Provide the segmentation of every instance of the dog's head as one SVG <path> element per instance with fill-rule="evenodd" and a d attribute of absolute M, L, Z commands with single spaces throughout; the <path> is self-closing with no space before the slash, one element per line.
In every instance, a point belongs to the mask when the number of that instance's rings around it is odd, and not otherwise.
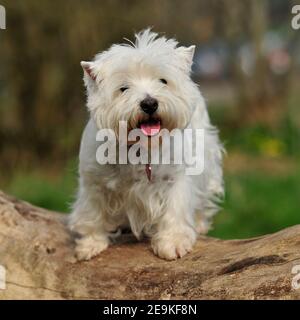
<path fill-rule="evenodd" d="M 185 128 L 189 122 L 196 104 L 197 98 L 199 93 L 195 84 L 190 77 L 190 73 L 195 46 L 187 47 L 177 47 L 177 40 L 160 37 L 148 29 L 135 35 L 135 43 L 114 45 L 109 50 L 97 55 L 92 62 L 81 62 L 84 72 L 84 80 L 87 88 L 88 98 L 87 104 L 99 129 L 104 128 L 113 129 L 117 134 L 119 121 L 127 121 L 129 130 L 140 128 L 145 135 L 150 136 L 163 128 L 170 130 L 177 128 Z"/>

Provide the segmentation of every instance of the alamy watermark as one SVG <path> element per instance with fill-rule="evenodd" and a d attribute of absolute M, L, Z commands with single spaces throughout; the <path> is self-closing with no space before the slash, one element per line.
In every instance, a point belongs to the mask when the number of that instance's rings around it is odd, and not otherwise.
<path fill-rule="evenodd" d="M 6 288 L 6 270 L 4 266 L 0 265 L 0 290 L 5 290 Z"/>
<path fill-rule="evenodd" d="M 163 129 L 150 136 L 145 135 L 140 129 L 133 129 L 128 132 L 127 121 L 120 121 L 117 135 L 112 129 L 102 129 L 97 132 L 96 141 L 101 142 L 96 152 L 96 159 L 98 163 L 102 165 L 109 164 L 154 164 L 166 164 L 185 165 L 185 171 L 186 175 L 200 175 L 204 169 L 204 141 L 205 129 L 174 129 L 171 131 Z"/>
<path fill-rule="evenodd" d="M 6 29 L 6 11 L 4 6 L 0 5 L 0 29 Z"/>
<path fill-rule="evenodd" d="M 296 290 L 300 289 L 300 265 L 294 265 L 291 271 L 291 273 L 295 275 L 292 279 L 292 283 L 291 284 L 293 289 Z"/>
<path fill-rule="evenodd" d="M 298 5 L 294 5 L 292 8 L 292 14 L 295 16 L 292 18 L 291 25 L 294 30 L 299 30 L 300 28 L 300 4 Z"/>

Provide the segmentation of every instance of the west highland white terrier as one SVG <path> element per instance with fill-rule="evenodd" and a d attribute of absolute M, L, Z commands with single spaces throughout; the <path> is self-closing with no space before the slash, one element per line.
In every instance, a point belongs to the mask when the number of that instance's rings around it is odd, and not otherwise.
<path fill-rule="evenodd" d="M 195 46 L 185 47 L 179 46 L 176 40 L 163 38 L 148 29 L 135 35 L 135 43 L 113 45 L 110 49 L 99 54 L 90 62 L 81 62 L 84 72 L 84 81 L 87 91 L 87 106 L 90 113 L 90 119 L 83 133 L 80 150 L 79 181 L 79 190 L 69 222 L 70 229 L 78 233 L 80 237 L 76 239 L 76 255 L 79 260 L 88 260 L 107 248 L 110 242 L 124 229 L 129 228 L 138 239 L 144 236 L 150 237 L 154 253 L 160 257 L 169 260 L 179 258 L 191 251 L 199 233 L 206 233 L 210 226 L 212 216 L 217 212 L 219 196 L 223 194 L 222 159 L 222 146 L 219 141 L 217 130 L 211 125 L 205 103 L 197 85 L 190 78 Z M 176 164 L 172 155 L 170 164 L 148 162 L 134 164 L 121 162 L 105 163 L 106 154 L 96 156 L 100 143 L 96 138 L 99 130 L 108 129 L 116 135 L 117 146 L 120 139 L 120 121 L 126 121 L 128 125 L 126 135 L 137 128 L 150 143 L 164 129 L 170 131 L 175 129 L 180 132 L 189 129 L 199 129 L 204 131 L 203 148 L 201 154 L 204 166 L 199 174 L 187 174 L 187 163 Z M 184 145 L 172 142 L 171 149 L 184 152 Z M 126 151 L 130 151 L 138 142 L 134 143 L 127 141 Z M 162 150 L 160 141 L 151 149 Z M 140 143 L 142 149 L 151 148 Z M 187 141 L 191 145 L 195 148 L 195 142 Z"/>

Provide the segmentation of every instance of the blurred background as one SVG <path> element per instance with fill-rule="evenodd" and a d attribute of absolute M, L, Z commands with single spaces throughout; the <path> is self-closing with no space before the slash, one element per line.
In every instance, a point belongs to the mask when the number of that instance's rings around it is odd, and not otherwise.
<path fill-rule="evenodd" d="M 76 190 L 77 164 L 80 136 L 88 117 L 84 104 L 85 100 L 80 61 L 89 59 L 115 42 L 122 42 L 123 37 L 133 39 L 133 32 L 149 26 L 169 37 L 175 36 L 182 45 L 196 44 L 197 48 L 194 60 L 193 75 L 207 101 L 212 122 L 219 127 L 222 140 L 228 152 L 224 162 L 226 191 L 222 212 L 218 214 L 214 228 L 209 234 L 222 238 L 245 238 L 276 231 L 300 222 L 300 32 L 291 28 L 291 8 L 300 1 L 284 0 L 142 0 L 63 1 L 53 0 L 36 1 L 32 0 L 2 0 L 1 4 L 6 7 L 7 30 L 0 30 L 0 189 L 40 206 L 59 211 L 67 212 Z"/>

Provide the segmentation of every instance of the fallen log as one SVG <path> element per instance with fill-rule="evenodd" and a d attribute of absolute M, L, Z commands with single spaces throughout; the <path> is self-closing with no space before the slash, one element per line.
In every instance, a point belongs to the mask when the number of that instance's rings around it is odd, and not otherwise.
<path fill-rule="evenodd" d="M 201 236 L 192 253 L 176 261 L 168 262 L 160 259 L 153 255 L 148 242 L 136 242 L 132 236 L 121 237 L 120 241 L 92 260 L 85 262 L 77 262 L 74 256 L 74 239 L 65 226 L 66 215 L 45 210 L 31 205 L 0 192 L 0 264 L 6 268 L 6 288 L 0 291 L 0 299 L 300 299 L 300 288 L 298 289 L 297 273 L 300 269 L 294 266 L 300 265 L 300 225 L 289 228 L 273 234 L 246 240 L 222 240 Z"/>

